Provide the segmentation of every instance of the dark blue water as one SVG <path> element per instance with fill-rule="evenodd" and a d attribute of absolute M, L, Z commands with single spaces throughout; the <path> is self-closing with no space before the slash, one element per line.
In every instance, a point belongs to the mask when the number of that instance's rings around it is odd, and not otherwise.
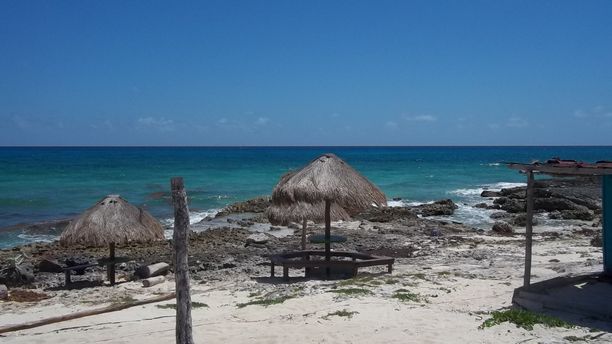
<path fill-rule="evenodd" d="M 504 183 L 524 182 L 523 176 L 499 163 L 503 161 L 530 162 L 536 160 L 545 160 L 554 156 L 585 161 L 612 160 L 612 147 L 271 147 L 226 148 L 194 147 L 46 147 L 0 147 L 0 227 L 74 216 L 90 206 L 107 194 L 119 194 L 136 205 L 143 206 L 162 220 L 171 216 L 171 208 L 167 200 L 170 178 L 174 176 L 184 177 L 194 217 L 201 217 L 230 203 L 269 193 L 285 171 L 301 167 L 322 153 L 331 152 L 341 157 L 381 188 L 389 198 L 401 197 L 405 203 L 429 201 L 449 197 L 460 202 L 475 202 L 480 189 L 498 187 Z M 33 239 L 6 234 L 0 234 L 0 248 Z M 460 215 L 469 221 L 470 213 Z"/>

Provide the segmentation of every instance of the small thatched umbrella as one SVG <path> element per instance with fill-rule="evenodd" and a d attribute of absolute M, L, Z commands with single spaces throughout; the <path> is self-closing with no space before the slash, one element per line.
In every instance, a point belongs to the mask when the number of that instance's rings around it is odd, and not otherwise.
<path fill-rule="evenodd" d="M 148 242 L 164 239 L 164 229 L 157 219 L 142 209 L 130 204 L 118 195 L 108 195 L 69 223 L 62 233 L 59 241 L 62 246 L 76 245 L 97 246 L 109 246 L 110 252 L 110 264 L 115 260 L 115 244 L 124 244 L 130 242 Z M 114 285 L 114 271 L 109 271 L 109 278 Z"/>
<path fill-rule="evenodd" d="M 333 214 L 336 219 L 346 219 L 372 206 L 380 207 L 386 205 L 386 196 L 379 189 L 346 163 L 335 155 L 327 153 L 315 159 L 311 163 L 300 170 L 286 174 L 281 179 L 279 183 L 275 188 L 272 195 L 273 206 L 268 210 L 268 217 L 273 221 L 282 220 L 291 218 L 303 220 L 306 215 L 312 216 L 315 220 L 320 217 L 311 215 L 319 210 L 318 214 L 324 213 L 325 227 L 325 240 L 326 260 L 330 260 L 330 224 Z M 278 214 L 283 210 L 292 210 L 291 206 L 296 207 L 285 217 Z M 312 205 L 309 208 L 303 203 Z"/>

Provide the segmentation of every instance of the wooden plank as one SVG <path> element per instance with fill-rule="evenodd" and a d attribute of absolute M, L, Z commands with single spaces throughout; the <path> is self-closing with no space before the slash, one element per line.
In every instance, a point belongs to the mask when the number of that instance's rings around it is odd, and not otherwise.
<path fill-rule="evenodd" d="M 128 308 L 147 304 L 157 302 L 165 301 L 175 297 L 175 293 L 171 293 L 149 299 L 121 304 L 114 304 L 106 307 L 90 310 L 76 312 L 65 315 L 48 318 L 20 324 L 0 326 L 0 333 L 4 333 L 27 329 L 33 328 L 54 323 L 80 318 L 88 316 L 100 314 L 122 310 Z"/>
<path fill-rule="evenodd" d="M 601 168 L 579 167 L 558 167 L 543 165 L 520 164 L 514 163 L 510 163 L 506 165 L 512 169 L 518 170 L 522 170 L 527 172 L 532 171 L 549 174 L 560 175 L 582 175 L 595 176 L 612 175 L 612 168 Z"/>
<path fill-rule="evenodd" d="M 193 344 L 191 309 L 190 284 L 188 261 L 188 245 L 189 215 L 183 181 L 181 177 L 171 178 L 172 199 L 174 208 L 174 225 L 173 238 L 175 249 L 175 270 L 177 309 L 176 322 L 176 344 Z"/>
<path fill-rule="evenodd" d="M 526 214 L 526 234 L 525 259 L 524 282 L 524 286 L 529 286 L 530 284 L 532 249 L 533 221 L 534 196 L 533 188 L 534 190 L 534 178 L 533 171 L 528 171 L 528 180 L 526 194 L 527 205 Z"/>
<path fill-rule="evenodd" d="M 604 274 L 612 274 L 612 176 L 602 176 L 602 217 L 603 221 L 602 228 L 603 255 L 604 261 Z"/>

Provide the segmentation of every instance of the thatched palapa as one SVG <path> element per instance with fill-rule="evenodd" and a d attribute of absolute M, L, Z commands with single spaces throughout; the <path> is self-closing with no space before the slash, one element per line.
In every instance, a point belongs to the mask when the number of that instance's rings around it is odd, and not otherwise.
<path fill-rule="evenodd" d="M 294 204 L 300 202 L 315 204 L 328 200 L 340 206 L 351 216 L 357 214 L 371 206 L 386 206 L 386 196 L 378 188 L 345 162 L 333 154 L 329 153 L 321 156 L 314 160 L 308 165 L 298 171 L 284 175 L 273 191 L 272 196 L 273 204 L 278 205 Z"/>
<path fill-rule="evenodd" d="M 147 242 L 164 239 L 164 231 L 160 222 L 147 212 L 129 203 L 118 195 L 109 195 L 75 219 L 65 228 L 60 238 L 60 244 L 65 246 L 78 244 L 89 246 L 104 246 L 112 244 L 124 244 L 130 242 Z"/>
<path fill-rule="evenodd" d="M 325 221 L 326 231 L 326 252 L 330 251 L 330 220 L 346 220 L 366 209 L 373 206 L 379 207 L 386 206 L 386 196 L 374 185 L 345 162 L 333 154 L 329 153 L 319 157 L 300 170 L 283 175 L 272 193 L 272 206 L 265 212 L 271 222 L 285 224 L 292 221 L 303 221 L 302 248 L 305 249 L 305 230 L 306 220 L 312 220 L 316 222 Z M 329 260 L 329 254 L 325 257 Z"/>
<path fill-rule="evenodd" d="M 101 246 L 109 245 L 109 258 L 106 262 L 108 278 L 111 285 L 115 285 L 115 264 L 117 263 L 115 255 L 115 244 L 124 244 L 130 242 L 148 242 L 164 239 L 163 227 L 154 217 L 145 211 L 130 204 L 118 195 L 109 195 L 75 219 L 65 228 L 60 238 L 60 244 L 65 246 L 72 245 Z"/>

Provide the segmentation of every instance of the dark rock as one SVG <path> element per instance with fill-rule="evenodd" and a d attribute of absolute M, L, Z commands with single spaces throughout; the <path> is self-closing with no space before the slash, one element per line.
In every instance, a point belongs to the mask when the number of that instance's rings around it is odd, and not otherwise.
<path fill-rule="evenodd" d="M 400 201 L 403 199 L 400 197 L 395 197 L 391 199 L 394 201 Z"/>
<path fill-rule="evenodd" d="M 416 219 L 417 217 L 415 213 L 409 208 L 403 207 L 372 207 L 354 217 L 357 219 L 364 220 L 375 222 L 390 222 L 395 220 L 404 219 Z"/>
<path fill-rule="evenodd" d="M 43 272 L 59 273 L 63 272 L 63 268 L 56 260 L 48 259 L 43 259 L 39 262 L 38 267 L 38 271 Z"/>
<path fill-rule="evenodd" d="M 269 239 L 267 235 L 263 233 L 255 233 L 253 234 L 252 234 L 247 237 L 245 246 L 247 246 L 250 244 L 263 244 L 268 243 Z"/>
<path fill-rule="evenodd" d="M 512 220 L 512 224 L 523 227 L 526 226 L 527 217 L 525 213 L 523 213 L 518 215 Z M 539 224 L 537 218 L 533 217 L 532 219 L 532 223 L 534 226 Z"/>
<path fill-rule="evenodd" d="M 594 219 L 594 213 L 585 207 L 580 206 L 581 208 L 573 210 L 565 210 L 561 211 L 561 218 L 564 219 L 575 219 L 579 220 L 590 221 Z"/>
<path fill-rule="evenodd" d="M 497 222 L 492 226 L 492 231 L 498 234 L 503 235 L 512 235 L 514 234 L 512 226 L 505 222 Z"/>
<path fill-rule="evenodd" d="M 270 206 L 271 202 L 270 197 L 261 197 L 253 199 L 243 202 L 239 202 L 228 206 L 218 213 L 215 217 L 219 217 L 239 213 L 262 213 Z"/>
<path fill-rule="evenodd" d="M 452 215 L 458 207 L 450 198 L 445 200 L 440 200 L 432 203 L 424 204 L 411 208 L 416 212 L 424 217 L 433 216 L 448 215 Z"/>
<path fill-rule="evenodd" d="M 481 197 L 500 197 L 501 195 L 502 194 L 498 191 L 495 191 L 485 190 L 481 193 Z"/>
<path fill-rule="evenodd" d="M 496 213 L 492 213 L 489 217 L 492 219 L 505 219 L 511 217 L 511 214 L 510 214 L 506 212 L 494 212 Z"/>
<path fill-rule="evenodd" d="M 525 202 L 520 200 L 509 198 L 503 197 L 501 197 L 494 200 L 494 204 L 500 205 L 500 209 L 504 210 L 510 213 L 517 213 L 524 212 L 525 210 Z"/>
<path fill-rule="evenodd" d="M 590 242 L 591 245 L 595 247 L 602 247 L 603 245 L 603 243 L 601 235 L 597 235 L 597 236 L 593 238 Z"/>
<path fill-rule="evenodd" d="M 27 264 L 22 264 L 7 268 L 1 271 L 0 272 L 0 283 L 5 284 L 8 286 L 19 286 L 33 282 L 35 278 L 34 275 L 32 266 Z"/>
<path fill-rule="evenodd" d="M 472 207 L 479 208 L 487 209 L 490 206 L 486 203 L 480 203 L 476 204 Z"/>
<path fill-rule="evenodd" d="M 534 201 L 534 209 L 539 209 L 547 211 L 566 210 L 572 210 L 577 209 L 578 205 L 566 199 L 558 198 L 535 198 Z"/>

